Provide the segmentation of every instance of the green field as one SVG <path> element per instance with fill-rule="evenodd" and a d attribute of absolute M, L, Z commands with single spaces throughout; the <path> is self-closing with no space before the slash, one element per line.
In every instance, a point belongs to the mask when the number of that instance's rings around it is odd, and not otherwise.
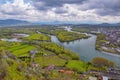
<path fill-rule="evenodd" d="M 43 41 L 50 41 L 50 37 L 46 35 L 42 34 L 32 34 L 28 37 L 24 38 L 24 40 L 30 40 L 28 41 L 32 40 Z"/>
<path fill-rule="evenodd" d="M 85 66 L 86 68 L 86 64 L 84 62 L 76 60 L 71 60 L 71 62 L 70 60 L 66 66 L 67 68 L 78 71 L 79 72 L 80 71 L 81 72 L 85 72 L 86 70 Z"/>
<path fill-rule="evenodd" d="M 23 56 L 27 56 L 30 50 L 37 49 L 35 47 L 27 44 L 17 44 L 19 45 L 14 45 L 7 48 L 9 49 L 6 49 L 18 57 Z"/>
<path fill-rule="evenodd" d="M 59 66 L 64 66 L 66 62 L 66 61 L 62 59 L 55 55 L 51 56 L 42 56 L 44 57 L 40 56 L 35 58 L 34 61 L 38 63 L 43 67 L 44 66 L 48 66 L 52 65 Z"/>

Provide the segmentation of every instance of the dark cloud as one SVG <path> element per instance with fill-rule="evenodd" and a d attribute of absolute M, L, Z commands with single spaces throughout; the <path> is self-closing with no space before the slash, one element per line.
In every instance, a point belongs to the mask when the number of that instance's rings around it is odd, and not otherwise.
<path fill-rule="evenodd" d="M 33 1 L 33 5 L 37 8 L 35 9 L 42 10 L 49 10 L 54 7 L 58 8 L 56 11 L 55 12 L 59 14 L 60 12 L 60 14 L 62 13 L 66 13 L 66 11 L 61 9 L 59 9 L 59 7 L 61 7 L 65 4 L 74 4 L 78 5 L 79 8 L 80 6 L 80 10 L 90 10 L 95 9 L 95 12 L 100 15 L 102 16 L 111 15 L 116 16 L 120 16 L 120 0 L 31 0 Z M 82 6 L 83 5 L 85 6 Z"/>
<path fill-rule="evenodd" d="M 10 12 L 2 11 L 0 10 L 1 13 L 8 15 L 20 15 L 20 13 L 18 12 Z"/>
<path fill-rule="evenodd" d="M 33 2 L 42 2 L 47 6 L 53 7 L 58 6 L 62 6 L 64 4 L 79 4 L 83 2 L 83 1 L 87 1 L 85 0 L 33 0 Z"/>
<path fill-rule="evenodd" d="M 58 14 L 67 13 L 69 11 L 65 10 L 61 9 L 62 8 L 57 8 L 54 12 Z"/>
<path fill-rule="evenodd" d="M 120 16 L 120 9 L 116 10 L 118 9 L 112 9 L 106 8 L 108 9 L 98 9 L 97 8 L 96 13 L 101 15 L 102 16 L 110 15 L 113 16 Z"/>
<path fill-rule="evenodd" d="M 88 6 L 84 8 L 86 9 L 85 10 L 95 9 L 97 14 L 98 14 L 102 16 L 111 15 L 116 16 L 120 16 L 120 0 L 89 0 L 84 2 L 85 6 Z"/>
<path fill-rule="evenodd" d="M 33 5 L 38 9 L 41 10 L 45 10 L 55 7 L 60 7 L 64 5 L 65 4 L 80 4 L 84 2 L 85 1 L 87 0 L 31 0 L 33 1 Z M 42 7 L 41 5 L 42 2 Z"/>

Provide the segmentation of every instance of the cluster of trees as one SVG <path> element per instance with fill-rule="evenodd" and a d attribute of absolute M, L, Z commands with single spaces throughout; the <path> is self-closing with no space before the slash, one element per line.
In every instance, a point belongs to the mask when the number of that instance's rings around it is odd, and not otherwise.
<path fill-rule="evenodd" d="M 64 41 L 68 42 L 66 41 L 71 41 L 84 38 L 86 38 L 90 37 L 84 34 L 76 34 L 78 33 L 63 31 L 65 32 L 59 32 L 57 35 L 58 39 L 62 42 L 66 42 Z"/>
<path fill-rule="evenodd" d="M 38 30 L 43 33 L 48 34 L 56 35 L 61 42 L 64 42 L 71 41 L 84 38 L 86 38 L 90 37 L 84 34 L 78 34 L 73 32 L 69 32 L 65 30 L 62 28 L 42 28 Z"/>
<path fill-rule="evenodd" d="M 114 67 L 115 65 L 115 63 L 105 58 L 99 57 L 95 57 L 97 58 L 93 58 L 92 62 L 94 65 L 102 68 L 103 67 Z"/>
<path fill-rule="evenodd" d="M 73 59 L 74 59 L 78 60 L 79 58 L 78 54 L 70 51 L 71 50 L 65 49 L 65 48 L 58 45 L 52 42 L 42 42 L 44 43 L 40 43 L 40 47 L 44 48 L 45 49 L 53 52 L 57 55 L 64 54 L 71 57 Z"/>

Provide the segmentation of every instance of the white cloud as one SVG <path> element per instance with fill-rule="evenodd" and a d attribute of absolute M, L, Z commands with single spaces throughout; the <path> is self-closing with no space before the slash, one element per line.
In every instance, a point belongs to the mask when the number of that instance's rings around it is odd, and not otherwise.
<path fill-rule="evenodd" d="M 0 14 L 1 12 L 0 18 L 2 19 L 7 18 L 5 19 L 10 18 L 21 19 L 25 19 L 30 18 L 31 15 L 31 18 L 34 17 L 35 13 L 36 15 L 36 11 L 33 6 L 32 7 L 30 3 L 24 3 L 24 1 L 22 0 L 14 0 L 14 2 L 13 3 L 9 2 L 5 2 L 7 3 L 5 4 L 0 5 Z"/>
<path fill-rule="evenodd" d="M 83 10 L 79 10 L 83 7 L 84 9 L 84 6 L 83 5 L 75 4 L 64 4 L 63 6 L 59 7 L 55 7 L 51 8 L 48 10 L 39 10 L 34 7 L 31 3 L 32 2 L 27 2 L 27 3 L 22 0 L 14 0 L 14 2 L 13 3 L 9 2 L 8 2 L 5 4 L 1 4 L 0 7 L 0 19 L 10 19 L 8 18 L 18 19 L 30 21 L 36 22 L 34 21 L 48 21 L 53 20 L 70 21 L 91 21 L 108 22 L 120 22 L 120 16 L 113 16 L 111 15 L 101 16 L 97 14 L 96 13 L 96 9 Z M 40 2 L 39 3 L 41 7 L 45 5 Z"/>

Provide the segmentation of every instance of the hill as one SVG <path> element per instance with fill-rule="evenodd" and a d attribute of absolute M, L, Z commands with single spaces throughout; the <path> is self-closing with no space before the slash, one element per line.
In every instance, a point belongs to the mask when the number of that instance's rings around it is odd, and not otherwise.
<path fill-rule="evenodd" d="M 0 26 L 5 26 L 16 25 L 29 24 L 31 24 L 29 22 L 21 20 L 11 19 L 8 19 L 4 20 L 0 20 Z"/>

